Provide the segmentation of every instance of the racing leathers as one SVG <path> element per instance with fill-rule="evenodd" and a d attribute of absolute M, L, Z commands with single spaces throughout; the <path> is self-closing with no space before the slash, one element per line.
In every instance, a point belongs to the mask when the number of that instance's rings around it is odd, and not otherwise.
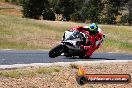
<path fill-rule="evenodd" d="M 85 42 L 82 46 L 81 44 L 81 48 L 82 48 L 84 52 L 84 56 L 89 56 L 87 57 L 91 56 L 94 51 L 99 48 L 100 45 L 103 40 L 103 33 L 102 35 L 101 30 L 102 29 L 98 28 L 98 31 L 95 33 L 90 32 L 88 26 L 80 26 L 72 28 L 69 30 L 76 31 L 74 30 L 81 32 L 83 34 L 84 32 L 85 36 L 84 36 L 86 41 Z"/>

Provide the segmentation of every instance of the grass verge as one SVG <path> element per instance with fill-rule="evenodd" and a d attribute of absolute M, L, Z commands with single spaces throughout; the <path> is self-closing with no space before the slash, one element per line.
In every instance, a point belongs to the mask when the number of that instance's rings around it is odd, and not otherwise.
<path fill-rule="evenodd" d="M 0 14 L 0 20 L 1 18 L 0 25 L 0 49 L 19 49 L 23 50 L 36 49 L 50 49 L 55 46 L 59 43 L 64 32 L 66 30 L 73 27 L 81 25 L 87 25 L 89 24 L 79 23 L 69 22 L 55 21 L 37 20 L 25 18 L 9 15 L 4 15 Z M 101 48 L 99 48 L 97 52 L 116 52 L 131 53 L 132 51 L 132 27 L 126 26 L 105 25 L 104 25 L 99 25 L 106 36 Z"/>
<path fill-rule="evenodd" d="M 28 77 L 33 77 L 39 74 L 50 74 L 56 72 L 60 72 L 61 68 L 62 67 L 40 67 L 38 68 L 33 68 L 35 69 L 32 68 L 24 70 L 17 69 L 15 70 L 6 70 L 2 71 L 4 70 L 0 71 L 0 77 L 8 77 L 15 78 Z"/>

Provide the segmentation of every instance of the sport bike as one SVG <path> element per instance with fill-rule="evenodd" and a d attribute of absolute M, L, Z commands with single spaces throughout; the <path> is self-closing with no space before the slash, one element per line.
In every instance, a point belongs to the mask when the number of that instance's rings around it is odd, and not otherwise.
<path fill-rule="evenodd" d="M 68 57 L 72 57 L 77 56 L 80 58 L 83 58 L 85 55 L 85 50 L 81 48 L 81 45 L 83 45 L 87 42 L 85 41 L 88 41 L 88 38 L 86 38 L 87 35 L 81 32 L 77 31 L 65 31 L 62 39 L 61 43 L 56 46 L 49 51 L 49 56 L 50 58 L 54 58 L 61 55 Z"/>

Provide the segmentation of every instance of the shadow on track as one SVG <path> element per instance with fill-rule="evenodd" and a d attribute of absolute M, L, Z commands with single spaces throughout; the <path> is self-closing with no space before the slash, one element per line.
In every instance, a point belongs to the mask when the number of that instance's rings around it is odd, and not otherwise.
<path fill-rule="evenodd" d="M 105 58 L 96 58 L 98 57 L 94 58 L 95 57 L 84 58 L 72 57 L 65 57 L 61 59 L 69 59 L 82 60 L 94 61 L 97 60 L 115 60 L 117 59 Z"/>

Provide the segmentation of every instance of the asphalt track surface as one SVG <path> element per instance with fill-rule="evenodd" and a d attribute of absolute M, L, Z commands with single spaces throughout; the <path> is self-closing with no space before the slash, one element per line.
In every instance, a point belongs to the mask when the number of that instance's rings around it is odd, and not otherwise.
<path fill-rule="evenodd" d="M 82 61 L 94 61 L 109 60 L 132 60 L 132 54 L 125 54 L 109 53 L 93 53 L 93 55 L 88 59 L 71 58 L 66 57 L 62 56 L 61 56 L 54 58 L 50 58 L 48 55 L 48 51 L 43 51 L 39 50 L 35 51 L 27 51 L 11 50 L 0 50 L 0 65 L 5 65 L 20 64 L 24 64 L 39 63 L 47 63 L 62 62 L 67 62 Z"/>

